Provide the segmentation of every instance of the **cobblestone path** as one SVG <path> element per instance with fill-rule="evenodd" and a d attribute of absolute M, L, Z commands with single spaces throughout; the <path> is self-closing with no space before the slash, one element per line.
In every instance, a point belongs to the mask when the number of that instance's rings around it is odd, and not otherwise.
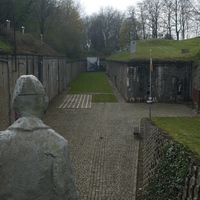
<path fill-rule="evenodd" d="M 136 200 L 135 196 L 137 172 L 137 162 L 138 156 L 139 140 L 135 139 L 134 140 L 133 131 L 134 126 L 138 126 L 142 117 L 148 117 L 148 105 L 144 103 L 126 103 L 122 102 L 118 103 L 92 103 L 91 109 L 59 109 L 58 107 L 61 105 L 66 94 L 64 92 L 54 100 L 49 107 L 47 113 L 43 119 L 44 123 L 51 126 L 53 129 L 67 139 L 69 144 L 73 168 L 79 193 L 79 200 Z M 152 107 L 152 116 L 193 116 L 197 114 L 184 105 L 176 104 L 154 104 Z"/>

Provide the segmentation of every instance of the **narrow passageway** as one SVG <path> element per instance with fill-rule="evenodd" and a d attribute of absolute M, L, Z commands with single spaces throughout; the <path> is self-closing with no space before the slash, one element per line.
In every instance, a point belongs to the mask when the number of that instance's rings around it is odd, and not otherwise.
<path fill-rule="evenodd" d="M 92 103 L 90 108 L 76 108 L 69 107 L 59 108 L 66 96 L 66 92 L 64 92 L 51 103 L 47 112 L 43 119 L 44 123 L 51 126 L 53 129 L 67 139 L 69 144 L 74 172 L 75 174 L 80 200 L 135 200 L 138 154 L 139 140 L 135 139 L 133 135 L 134 126 L 138 126 L 142 117 L 148 117 L 148 105 L 144 103 L 127 103 L 123 102 L 117 103 Z M 154 104 L 152 107 L 152 116 L 191 116 L 196 115 L 190 109 L 180 104 Z"/>
<path fill-rule="evenodd" d="M 134 139 L 133 132 L 133 117 L 129 108 L 129 104 L 109 103 L 93 103 L 91 108 L 67 109 L 66 108 L 62 109 L 56 108 L 57 102 L 54 102 L 44 119 L 44 122 L 51 125 L 56 131 L 67 139 L 69 143 L 72 158 L 73 166 L 80 198 L 81 199 L 116 199 L 135 199 L 135 192 L 137 161 L 139 141 Z"/>
<path fill-rule="evenodd" d="M 120 103 L 92 103 L 92 94 L 88 94 L 72 95 L 65 92 L 56 98 L 51 104 L 44 119 L 44 122 L 51 125 L 54 129 L 68 140 L 71 153 L 73 167 L 80 199 L 90 200 L 97 199 L 120 199 L 135 199 L 136 190 L 137 168 L 139 141 L 134 139 L 133 132 L 133 126 L 134 126 L 132 112 L 128 106 L 123 99 L 111 82 L 108 80 L 110 83 L 117 98 Z M 138 126 L 139 118 L 138 118 L 134 120 Z"/>

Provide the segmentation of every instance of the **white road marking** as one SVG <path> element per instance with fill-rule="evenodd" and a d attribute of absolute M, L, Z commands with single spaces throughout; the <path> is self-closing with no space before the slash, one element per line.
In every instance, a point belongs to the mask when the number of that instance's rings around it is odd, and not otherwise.
<path fill-rule="evenodd" d="M 69 94 L 67 95 L 66 95 L 58 108 L 91 108 L 92 104 L 92 95 L 82 94 Z"/>

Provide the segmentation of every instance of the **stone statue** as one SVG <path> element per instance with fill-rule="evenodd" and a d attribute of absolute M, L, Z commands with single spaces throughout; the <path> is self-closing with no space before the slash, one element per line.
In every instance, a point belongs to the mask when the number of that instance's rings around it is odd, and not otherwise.
<path fill-rule="evenodd" d="M 45 97 L 45 92 L 43 86 L 35 76 L 31 75 L 23 75 L 17 81 L 14 89 L 13 98 L 13 108 L 16 114 L 16 118 L 18 118 L 6 131 L 0 132 L 0 199 L 3 200 L 76 200 L 78 199 L 75 182 L 71 166 L 69 155 L 68 144 L 66 140 L 39 119 L 44 112 L 47 106 L 47 100 Z"/>

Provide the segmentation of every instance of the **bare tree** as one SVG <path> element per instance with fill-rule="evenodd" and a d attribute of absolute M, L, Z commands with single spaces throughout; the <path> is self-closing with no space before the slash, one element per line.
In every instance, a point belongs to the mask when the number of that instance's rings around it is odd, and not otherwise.
<path fill-rule="evenodd" d="M 140 22 L 137 20 L 136 15 L 135 8 L 132 6 L 131 5 L 128 9 L 127 13 L 127 17 L 123 22 L 120 31 L 120 36 L 119 43 L 121 47 L 123 47 L 130 43 L 131 40 L 136 40 L 140 37 L 138 33 L 141 32 L 142 32 L 142 30 Z"/>
<path fill-rule="evenodd" d="M 199 36 L 200 34 L 200 10 L 199 12 L 200 8 L 200 0 L 189 0 L 188 2 L 190 6 L 191 10 L 190 11 L 190 17 L 189 15 L 190 20 L 189 23 L 190 23 L 188 27 L 189 30 L 186 32 L 190 33 L 188 34 L 194 37 L 195 36 Z"/>
<path fill-rule="evenodd" d="M 164 14 L 163 16 L 163 20 L 164 24 L 163 25 L 165 26 L 166 30 L 165 38 L 167 39 L 171 39 L 173 38 L 172 33 L 172 24 L 173 8 L 173 3 L 172 1 L 174 0 L 164 0 L 163 3 L 163 8 L 162 10 Z"/>
<path fill-rule="evenodd" d="M 131 25 L 131 32 L 132 36 L 131 34 L 131 39 L 139 39 L 138 31 L 139 32 L 141 27 L 140 25 L 140 22 L 137 20 L 136 15 L 135 7 L 131 6 L 129 8 L 128 6 L 128 11 L 127 16 L 130 21 Z"/>
<path fill-rule="evenodd" d="M 142 37 L 140 38 L 146 39 L 147 37 L 147 32 L 146 28 L 147 24 L 147 17 L 145 5 L 143 2 L 141 2 L 137 4 L 137 8 L 138 12 L 137 10 L 138 15 L 138 19 L 137 20 L 139 21 L 141 28 L 142 33 Z"/>
<path fill-rule="evenodd" d="M 99 16 L 99 20 L 101 21 L 102 28 L 102 32 L 104 39 L 105 48 L 107 48 L 111 50 L 114 50 L 116 47 L 117 42 L 118 44 L 119 33 L 123 18 L 122 14 L 118 11 L 114 9 L 111 7 L 107 7 L 105 8 L 101 8 Z"/>
<path fill-rule="evenodd" d="M 90 27 L 86 29 L 89 31 L 89 37 L 87 40 L 89 41 L 90 45 L 89 45 L 91 49 L 93 49 L 97 51 L 101 51 L 105 53 L 109 53 L 114 50 L 119 49 L 118 44 L 120 28 L 123 20 L 123 14 L 116 10 L 111 7 L 106 7 L 100 9 L 99 13 L 95 14 L 94 14 L 90 17 L 90 21 L 87 21 L 87 25 Z"/>
<path fill-rule="evenodd" d="M 186 31 L 188 30 L 189 23 L 191 11 L 192 9 L 190 3 L 189 4 L 188 0 L 182 0 L 181 3 L 181 31 L 182 39 L 185 39 L 186 35 Z"/>
<path fill-rule="evenodd" d="M 176 39 L 178 40 L 180 39 L 181 23 L 181 0 L 173 0 L 173 7 L 174 17 L 173 17 L 175 29 Z"/>
<path fill-rule="evenodd" d="M 144 1 L 145 5 L 147 14 L 149 23 L 148 24 L 150 28 L 151 32 L 152 38 L 158 38 L 158 31 L 160 15 L 161 9 L 163 5 L 162 0 L 147 0 L 145 3 Z"/>

